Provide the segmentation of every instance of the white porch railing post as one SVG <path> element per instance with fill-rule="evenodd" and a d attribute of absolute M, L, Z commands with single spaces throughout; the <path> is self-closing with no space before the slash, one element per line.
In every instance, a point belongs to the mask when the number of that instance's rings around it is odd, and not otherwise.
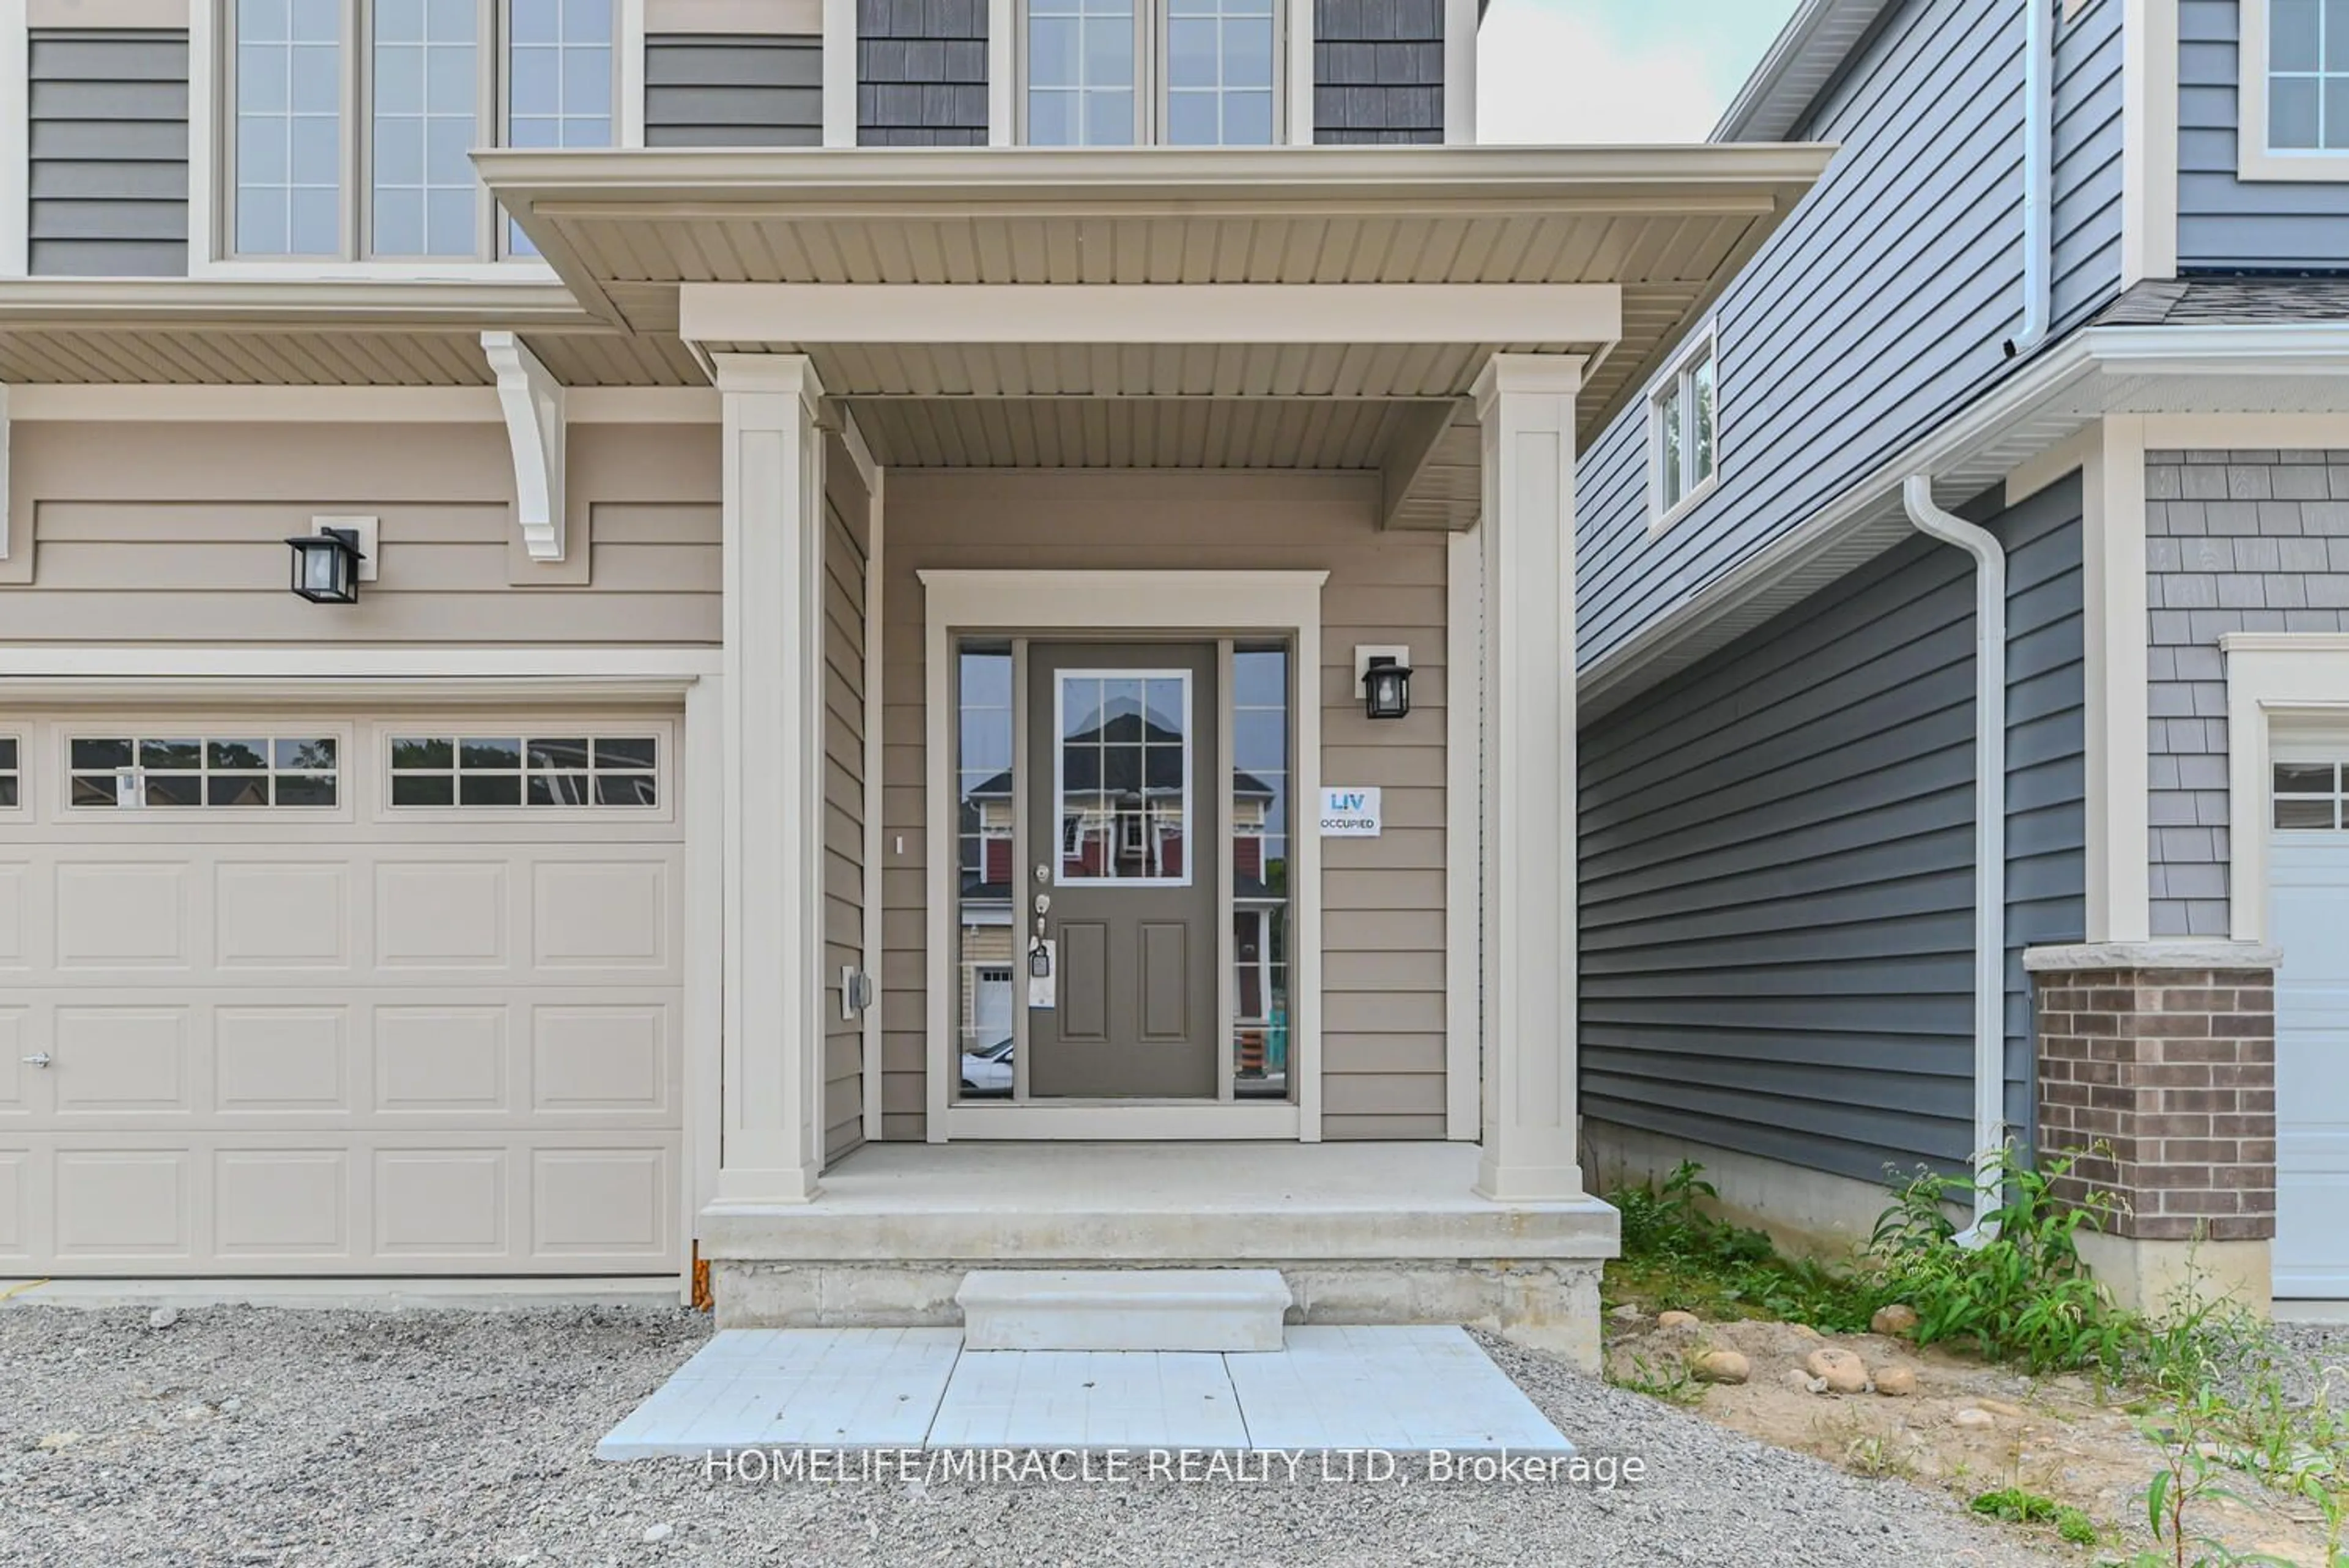
<path fill-rule="evenodd" d="M 1568 1199 L 1583 1195 L 1577 1146 L 1574 420 L 1583 363 L 1580 358 L 1505 354 L 1495 356 L 1474 389 L 1483 439 L 1485 816 L 1483 894 L 1485 952 L 1482 1147 L 1475 1190 L 1495 1200 Z"/>
<path fill-rule="evenodd" d="M 713 355 L 722 400 L 724 707 L 724 1079 L 718 1203 L 801 1202 L 815 1197 L 822 1163 L 818 1079 L 823 1038 L 822 884 L 823 601 L 823 440 L 815 422 L 823 389 L 804 355 Z"/>

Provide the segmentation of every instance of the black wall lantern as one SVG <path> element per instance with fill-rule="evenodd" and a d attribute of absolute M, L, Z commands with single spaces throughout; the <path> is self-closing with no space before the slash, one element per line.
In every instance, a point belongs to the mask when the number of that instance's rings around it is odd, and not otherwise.
<path fill-rule="evenodd" d="M 1410 711 L 1409 684 L 1413 672 L 1410 667 L 1392 656 L 1371 656 L 1362 677 L 1367 717 L 1372 720 L 1395 720 L 1404 718 Z"/>
<path fill-rule="evenodd" d="M 323 527 L 314 535 L 285 539 L 292 551 L 292 591 L 313 603 L 352 604 L 358 600 L 359 564 L 366 558 L 359 548 L 360 535 L 357 529 Z"/>

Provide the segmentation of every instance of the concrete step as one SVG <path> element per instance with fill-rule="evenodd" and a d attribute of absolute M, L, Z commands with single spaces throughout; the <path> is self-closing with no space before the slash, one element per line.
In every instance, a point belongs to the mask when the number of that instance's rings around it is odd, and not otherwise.
<path fill-rule="evenodd" d="M 967 1350 L 1220 1352 L 1278 1351 L 1283 1347 L 1283 1314 L 1292 1296 L 1278 1270 L 985 1270 L 968 1272 L 955 1298 L 964 1312 L 964 1345 Z"/>

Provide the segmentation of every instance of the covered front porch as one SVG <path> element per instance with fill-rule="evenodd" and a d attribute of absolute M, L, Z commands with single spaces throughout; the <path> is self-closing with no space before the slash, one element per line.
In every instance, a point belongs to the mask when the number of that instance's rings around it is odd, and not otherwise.
<path fill-rule="evenodd" d="M 960 1276 L 977 1262 L 1277 1264 L 1309 1322 L 1481 1323 L 1587 1357 L 1595 1354 L 1597 1266 L 1614 1249 L 1614 1216 L 1585 1193 L 1575 1145 L 1575 453 L 1796 201 L 1823 161 L 1814 149 L 1434 149 L 969 155 L 482 153 L 484 178 L 582 301 L 616 326 L 678 337 L 715 382 L 722 407 L 725 667 L 707 715 L 721 731 L 722 895 L 705 935 L 722 971 L 722 1051 L 703 1099 L 690 1209 L 727 1324 L 948 1324 Z M 1419 667 L 1415 711 L 1395 725 L 1363 712 L 1362 667 L 1382 656 Z M 1324 836 L 1322 787 L 1385 791 L 1384 842 Z"/>

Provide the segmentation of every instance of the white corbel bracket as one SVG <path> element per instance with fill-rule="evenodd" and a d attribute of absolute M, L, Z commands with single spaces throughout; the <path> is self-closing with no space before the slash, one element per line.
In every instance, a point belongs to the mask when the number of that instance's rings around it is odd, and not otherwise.
<path fill-rule="evenodd" d="M 512 332 L 483 332 L 481 342 L 493 373 L 510 441 L 516 475 L 518 521 L 527 556 L 535 562 L 561 562 L 565 556 L 565 503 L 566 389 Z"/>

